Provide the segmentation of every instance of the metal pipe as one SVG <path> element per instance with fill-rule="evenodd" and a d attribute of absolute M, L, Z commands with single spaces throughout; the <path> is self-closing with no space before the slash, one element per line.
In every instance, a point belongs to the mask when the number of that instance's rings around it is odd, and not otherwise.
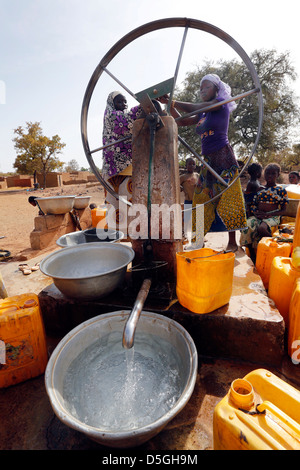
<path fill-rule="evenodd" d="M 122 344 L 125 349 L 131 349 L 134 344 L 134 338 L 137 325 L 139 319 L 145 302 L 149 292 L 152 283 L 151 279 L 144 279 L 143 283 L 136 299 L 135 303 L 131 312 L 124 328 Z"/>

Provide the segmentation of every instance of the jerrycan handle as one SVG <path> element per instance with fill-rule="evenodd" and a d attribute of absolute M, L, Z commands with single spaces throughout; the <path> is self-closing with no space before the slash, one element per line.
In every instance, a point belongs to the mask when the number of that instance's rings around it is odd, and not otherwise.
<path fill-rule="evenodd" d="M 199 259 L 204 259 L 217 256 L 223 254 L 229 253 L 232 251 L 230 250 L 223 250 L 223 251 L 216 253 L 215 253 L 211 255 L 195 257 L 196 258 L 189 258 L 187 257 L 185 258 L 186 262 L 190 263 L 194 260 Z"/>
<path fill-rule="evenodd" d="M 272 403 L 268 401 L 265 401 L 256 407 L 260 414 L 261 413 L 266 413 L 267 410 L 281 420 L 281 425 L 284 429 L 286 431 L 298 440 L 299 440 L 300 436 L 300 425 L 294 420 L 290 417 L 289 417 L 278 408 Z"/>

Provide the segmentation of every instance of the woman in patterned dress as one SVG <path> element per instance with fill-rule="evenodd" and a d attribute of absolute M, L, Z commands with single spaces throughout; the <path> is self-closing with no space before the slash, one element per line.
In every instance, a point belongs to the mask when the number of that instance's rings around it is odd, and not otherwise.
<path fill-rule="evenodd" d="M 132 151 L 131 138 L 125 141 L 103 149 L 103 160 L 102 175 L 106 181 L 116 193 L 131 202 L 132 194 Z M 139 106 L 127 110 L 127 101 L 120 91 L 115 91 L 109 94 L 103 120 L 103 147 L 127 136 L 131 136 L 133 124 L 133 121 L 139 117 L 139 113 L 141 109 Z M 127 232 L 127 213 L 128 207 L 125 203 L 121 203 L 107 191 L 105 203 L 112 206 L 114 210 L 109 212 L 109 219 L 111 223 L 115 223 L 117 230 L 121 230 Z"/>
<path fill-rule="evenodd" d="M 236 241 L 235 232 L 246 227 L 246 214 L 243 193 L 239 179 L 221 196 L 211 203 L 207 201 L 224 191 L 225 187 L 204 165 L 200 171 L 200 173 L 193 199 L 193 206 L 206 203 L 204 207 L 204 227 L 196 219 L 196 210 L 193 211 L 193 232 L 195 236 L 194 241 L 199 242 L 207 232 L 229 232 L 229 238 L 227 250 L 236 251 L 238 247 Z M 238 175 L 239 167 L 228 139 L 228 132 L 230 113 L 237 107 L 233 101 L 216 107 L 211 111 L 180 119 L 176 122 L 181 126 L 196 125 L 196 132 L 201 138 L 202 153 L 203 157 L 210 167 L 222 177 L 228 185 Z M 208 74 L 201 79 L 200 86 L 200 95 L 202 102 L 194 103 L 181 102 L 176 100 L 172 102 L 171 112 L 174 118 L 181 117 L 177 110 L 190 113 L 231 98 L 231 88 L 221 80 L 219 76 L 214 74 Z"/>
<path fill-rule="evenodd" d="M 280 225 L 280 216 L 284 213 L 288 200 L 287 193 L 285 189 L 277 185 L 276 181 L 280 174 L 281 169 L 279 165 L 275 163 L 271 163 L 265 168 L 264 175 L 266 186 L 254 196 L 252 204 L 250 208 L 250 216 L 247 220 L 247 227 L 241 234 L 240 242 L 242 246 L 248 247 L 252 261 L 255 263 L 257 246 L 262 237 L 270 237 L 272 233 L 271 231 L 272 227 Z"/>

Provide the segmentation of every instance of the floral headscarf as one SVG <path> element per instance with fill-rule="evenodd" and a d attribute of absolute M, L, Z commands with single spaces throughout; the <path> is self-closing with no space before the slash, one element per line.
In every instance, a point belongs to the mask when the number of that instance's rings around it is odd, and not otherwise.
<path fill-rule="evenodd" d="M 207 74 L 201 79 L 200 86 L 204 80 L 207 80 L 213 83 L 216 87 L 218 91 L 217 94 L 217 98 L 224 100 L 230 99 L 232 97 L 231 94 L 231 87 L 227 84 L 221 80 L 219 76 L 215 74 Z M 237 105 L 233 100 L 232 102 L 228 103 L 228 107 L 230 112 L 232 112 L 236 109 Z"/>

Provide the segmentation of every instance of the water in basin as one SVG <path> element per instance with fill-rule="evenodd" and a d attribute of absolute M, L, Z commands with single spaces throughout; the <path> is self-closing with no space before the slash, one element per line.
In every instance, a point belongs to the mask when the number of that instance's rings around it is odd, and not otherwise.
<path fill-rule="evenodd" d="M 181 358 L 175 347 L 167 341 L 150 334 L 141 333 L 136 337 L 133 349 L 127 350 L 122 347 L 122 332 L 112 332 L 102 337 L 90 345 L 71 362 L 64 379 L 63 394 L 65 406 L 70 413 L 76 418 L 87 425 L 107 431 L 118 432 L 136 429 L 152 423 L 170 410 L 178 400 L 184 387 L 182 373 L 184 369 Z"/>

